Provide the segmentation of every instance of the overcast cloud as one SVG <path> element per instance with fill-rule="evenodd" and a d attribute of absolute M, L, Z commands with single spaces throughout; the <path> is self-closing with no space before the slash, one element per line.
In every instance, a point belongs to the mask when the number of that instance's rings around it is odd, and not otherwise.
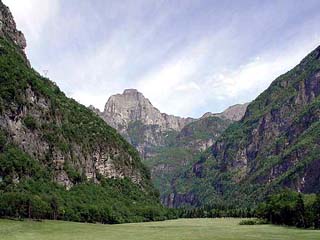
<path fill-rule="evenodd" d="M 24 32 L 28 43 L 27 54 L 34 68 L 41 73 L 45 70 L 49 70 L 48 75 L 69 96 L 74 98 L 85 105 L 93 105 L 102 109 L 109 96 L 121 92 L 126 88 L 136 88 L 149 98 L 153 104 L 163 112 L 177 115 L 198 117 L 205 112 L 218 112 L 233 104 L 251 101 L 265 89 L 278 76 L 298 64 L 300 60 L 320 43 L 320 1 L 316 0 L 265 0 L 222 1 L 208 0 L 195 1 L 181 0 L 170 1 L 166 0 L 113 0 L 4 0 L 13 13 L 19 29 Z"/>

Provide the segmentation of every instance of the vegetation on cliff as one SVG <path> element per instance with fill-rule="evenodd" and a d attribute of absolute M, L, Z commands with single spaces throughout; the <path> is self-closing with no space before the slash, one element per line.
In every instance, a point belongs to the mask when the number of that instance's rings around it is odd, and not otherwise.
<path fill-rule="evenodd" d="M 0 41 L 0 184 L 0 216 L 60 219 L 66 220 L 109 223 L 117 223 L 139 221 L 162 220 L 173 216 L 169 211 L 161 206 L 158 198 L 158 194 L 152 186 L 149 172 L 140 161 L 137 151 L 101 119 L 85 107 L 66 97 L 53 82 L 41 76 L 29 67 L 21 51 L 10 41 L 1 36 Z M 82 162 L 78 159 L 76 154 L 83 156 L 90 155 L 97 146 L 113 157 L 113 162 L 114 171 L 123 172 L 124 176 L 110 178 L 96 170 L 95 175 L 88 178 L 86 166 L 89 160 Z M 20 124 L 16 134 L 22 133 L 35 138 L 35 143 L 30 139 L 19 139 L 9 124 Z M 68 186 L 70 190 L 66 189 L 56 177 L 57 172 L 65 172 L 67 180 L 71 182 Z M 57 152 L 60 156 L 61 164 L 57 165 Z M 45 105 L 46 111 L 42 111 L 40 104 Z M 35 151 L 31 148 L 25 148 L 24 144 L 34 147 Z M 37 99 L 31 103 L 30 98 Z M 74 148 L 78 145 L 80 150 Z M 30 97 L 30 92 L 35 95 Z"/>

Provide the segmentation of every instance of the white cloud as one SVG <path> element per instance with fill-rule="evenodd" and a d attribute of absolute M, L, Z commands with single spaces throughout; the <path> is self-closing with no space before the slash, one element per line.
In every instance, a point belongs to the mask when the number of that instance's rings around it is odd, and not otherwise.
<path fill-rule="evenodd" d="M 213 88 L 219 98 L 236 98 L 249 91 L 255 91 L 260 92 L 268 87 L 271 82 L 280 75 L 285 73 L 299 63 L 305 55 L 307 53 L 311 51 L 315 47 L 314 43 L 306 46 L 300 46 L 299 48 L 291 49 L 287 52 L 283 52 L 269 56 L 256 57 L 253 61 L 241 66 L 237 69 L 231 72 L 226 72 L 218 74 L 218 76 L 214 76 L 212 80 L 207 82 L 206 85 L 213 85 L 219 83 Z"/>
<path fill-rule="evenodd" d="M 204 39 L 197 44 L 185 48 L 183 52 L 174 56 L 156 69 L 148 73 L 137 82 L 137 88 L 141 91 L 160 109 L 165 112 L 172 114 L 180 114 L 184 115 L 189 113 L 196 105 L 199 101 L 193 101 L 186 105 L 186 96 L 191 97 L 201 90 L 201 87 L 193 79 L 199 68 L 204 62 L 206 58 L 206 51 L 211 48 L 208 39 Z"/>

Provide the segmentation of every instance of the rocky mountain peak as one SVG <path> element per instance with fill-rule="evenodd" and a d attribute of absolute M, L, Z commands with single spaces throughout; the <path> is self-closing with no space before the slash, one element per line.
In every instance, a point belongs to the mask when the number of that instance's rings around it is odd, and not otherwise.
<path fill-rule="evenodd" d="M 6 37 L 10 39 L 13 42 L 23 51 L 26 47 L 26 40 L 22 32 L 17 30 L 16 25 L 16 24 L 10 11 L 8 7 L 3 4 L 1 0 L 0 1 L 0 36 Z"/>
<path fill-rule="evenodd" d="M 244 115 L 249 104 L 250 103 L 246 103 L 242 104 L 237 104 L 229 107 L 224 111 L 220 113 L 214 113 L 208 112 L 204 114 L 201 118 L 201 119 L 213 116 L 215 117 L 219 117 L 225 119 L 233 121 L 237 121 L 241 120 Z"/>
<path fill-rule="evenodd" d="M 160 112 L 158 109 L 153 106 L 149 100 L 141 93 L 135 89 L 127 89 L 121 94 L 117 94 L 110 97 L 105 105 L 104 112 L 100 114 L 102 115 L 105 121 L 120 131 L 125 130 L 130 122 L 134 122 L 138 121 L 146 125 L 157 125 L 162 129 L 166 129 L 181 130 L 186 124 L 191 122 L 193 120 L 188 118 L 188 119 L 165 114 Z"/>
<path fill-rule="evenodd" d="M 16 24 L 12 15 L 8 7 L 2 3 L 2 1 L 0 0 L 0 37 L 3 37 L 15 44 L 20 50 L 20 53 L 24 59 L 27 65 L 30 66 L 30 64 L 24 51 L 27 45 L 26 40 L 23 33 L 16 28 Z"/>
<path fill-rule="evenodd" d="M 129 95 L 138 94 L 136 95 L 141 94 L 137 89 L 136 89 L 125 89 L 123 93 L 123 95 Z"/>

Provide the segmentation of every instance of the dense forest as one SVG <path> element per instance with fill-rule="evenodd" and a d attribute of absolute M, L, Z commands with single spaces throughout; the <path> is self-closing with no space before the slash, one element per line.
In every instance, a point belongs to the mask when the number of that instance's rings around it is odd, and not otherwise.
<path fill-rule="evenodd" d="M 269 222 L 273 224 L 286 225 L 291 226 L 295 226 L 301 228 L 311 228 L 320 229 L 320 194 L 303 195 L 303 194 L 287 190 L 281 193 L 270 196 L 265 203 L 260 204 L 256 211 L 256 216 L 265 219 Z"/>

